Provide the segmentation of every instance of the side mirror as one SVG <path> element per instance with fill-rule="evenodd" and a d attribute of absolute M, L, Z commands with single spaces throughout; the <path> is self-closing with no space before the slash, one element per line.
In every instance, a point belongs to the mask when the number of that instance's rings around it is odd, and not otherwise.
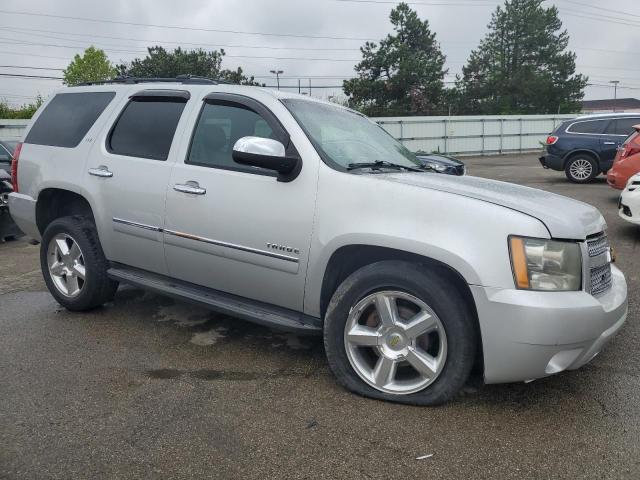
<path fill-rule="evenodd" d="M 232 157 L 234 161 L 240 164 L 258 167 L 278 172 L 278 181 L 291 181 L 297 176 L 301 168 L 301 159 L 299 158 L 286 156 L 285 146 L 281 142 L 271 139 L 252 136 L 248 136 L 238 139 L 234 146 L 232 153 Z"/>

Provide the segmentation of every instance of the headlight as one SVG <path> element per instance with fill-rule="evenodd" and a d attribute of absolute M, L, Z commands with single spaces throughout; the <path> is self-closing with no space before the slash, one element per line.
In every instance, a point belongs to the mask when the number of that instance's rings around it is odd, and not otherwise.
<path fill-rule="evenodd" d="M 512 269 L 517 288 L 521 289 L 551 291 L 575 291 L 581 289 L 582 269 L 582 258 L 580 246 L 577 242 L 559 241 L 511 236 L 509 242 Z"/>
<path fill-rule="evenodd" d="M 442 172 L 446 171 L 447 167 L 444 165 L 438 163 L 430 162 L 425 162 L 425 165 L 430 168 L 438 172 Z"/>

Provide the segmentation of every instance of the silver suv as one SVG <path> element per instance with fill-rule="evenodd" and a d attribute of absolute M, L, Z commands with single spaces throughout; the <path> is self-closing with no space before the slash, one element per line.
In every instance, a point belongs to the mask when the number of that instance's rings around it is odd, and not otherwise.
<path fill-rule="evenodd" d="M 469 176 L 456 177 L 433 173 L 384 130 L 357 112 L 299 95 L 188 78 L 161 82 L 125 81 L 61 89 L 35 114 L 13 166 L 15 192 L 10 195 L 10 211 L 22 230 L 41 242 L 41 264 L 46 284 L 57 301 L 70 310 L 88 310 L 112 300 L 119 283 L 127 283 L 206 306 L 242 319 L 297 332 L 322 334 L 329 364 L 339 382 L 358 394 L 405 403 L 431 405 L 448 401 L 464 385 L 475 363 L 488 383 L 530 380 L 579 367 L 590 361 L 622 326 L 627 314 L 627 287 L 622 273 L 612 264 L 604 219 L 595 208 L 548 192 Z"/>

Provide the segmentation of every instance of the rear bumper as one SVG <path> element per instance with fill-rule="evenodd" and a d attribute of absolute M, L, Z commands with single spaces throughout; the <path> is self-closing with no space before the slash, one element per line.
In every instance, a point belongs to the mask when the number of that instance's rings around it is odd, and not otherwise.
<path fill-rule="evenodd" d="M 541 164 L 545 168 L 561 171 L 564 169 L 564 162 L 562 158 L 556 155 L 550 154 L 548 153 L 538 158 Z"/>
<path fill-rule="evenodd" d="M 583 291 L 575 292 L 536 292 L 511 289 L 501 289 L 471 286 L 479 317 L 483 345 L 485 378 L 486 383 L 497 383 L 532 380 L 564 371 L 578 368 L 587 363 L 603 348 L 624 323 L 627 315 L 627 287 L 624 275 L 612 265 L 612 288 L 602 296 L 595 297 Z"/>
<path fill-rule="evenodd" d="M 9 194 L 9 210 L 13 219 L 20 229 L 27 235 L 39 241 L 41 240 L 40 233 L 38 230 L 36 222 L 36 200 L 27 195 L 13 192 L 14 193 Z"/>

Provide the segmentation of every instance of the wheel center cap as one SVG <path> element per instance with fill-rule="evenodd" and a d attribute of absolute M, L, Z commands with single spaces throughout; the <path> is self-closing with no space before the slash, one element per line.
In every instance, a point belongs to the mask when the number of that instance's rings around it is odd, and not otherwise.
<path fill-rule="evenodd" d="M 406 340 L 402 334 L 398 333 L 391 333 L 387 338 L 387 342 L 388 347 L 395 351 L 401 350 L 401 349 L 405 348 L 406 344 Z"/>

